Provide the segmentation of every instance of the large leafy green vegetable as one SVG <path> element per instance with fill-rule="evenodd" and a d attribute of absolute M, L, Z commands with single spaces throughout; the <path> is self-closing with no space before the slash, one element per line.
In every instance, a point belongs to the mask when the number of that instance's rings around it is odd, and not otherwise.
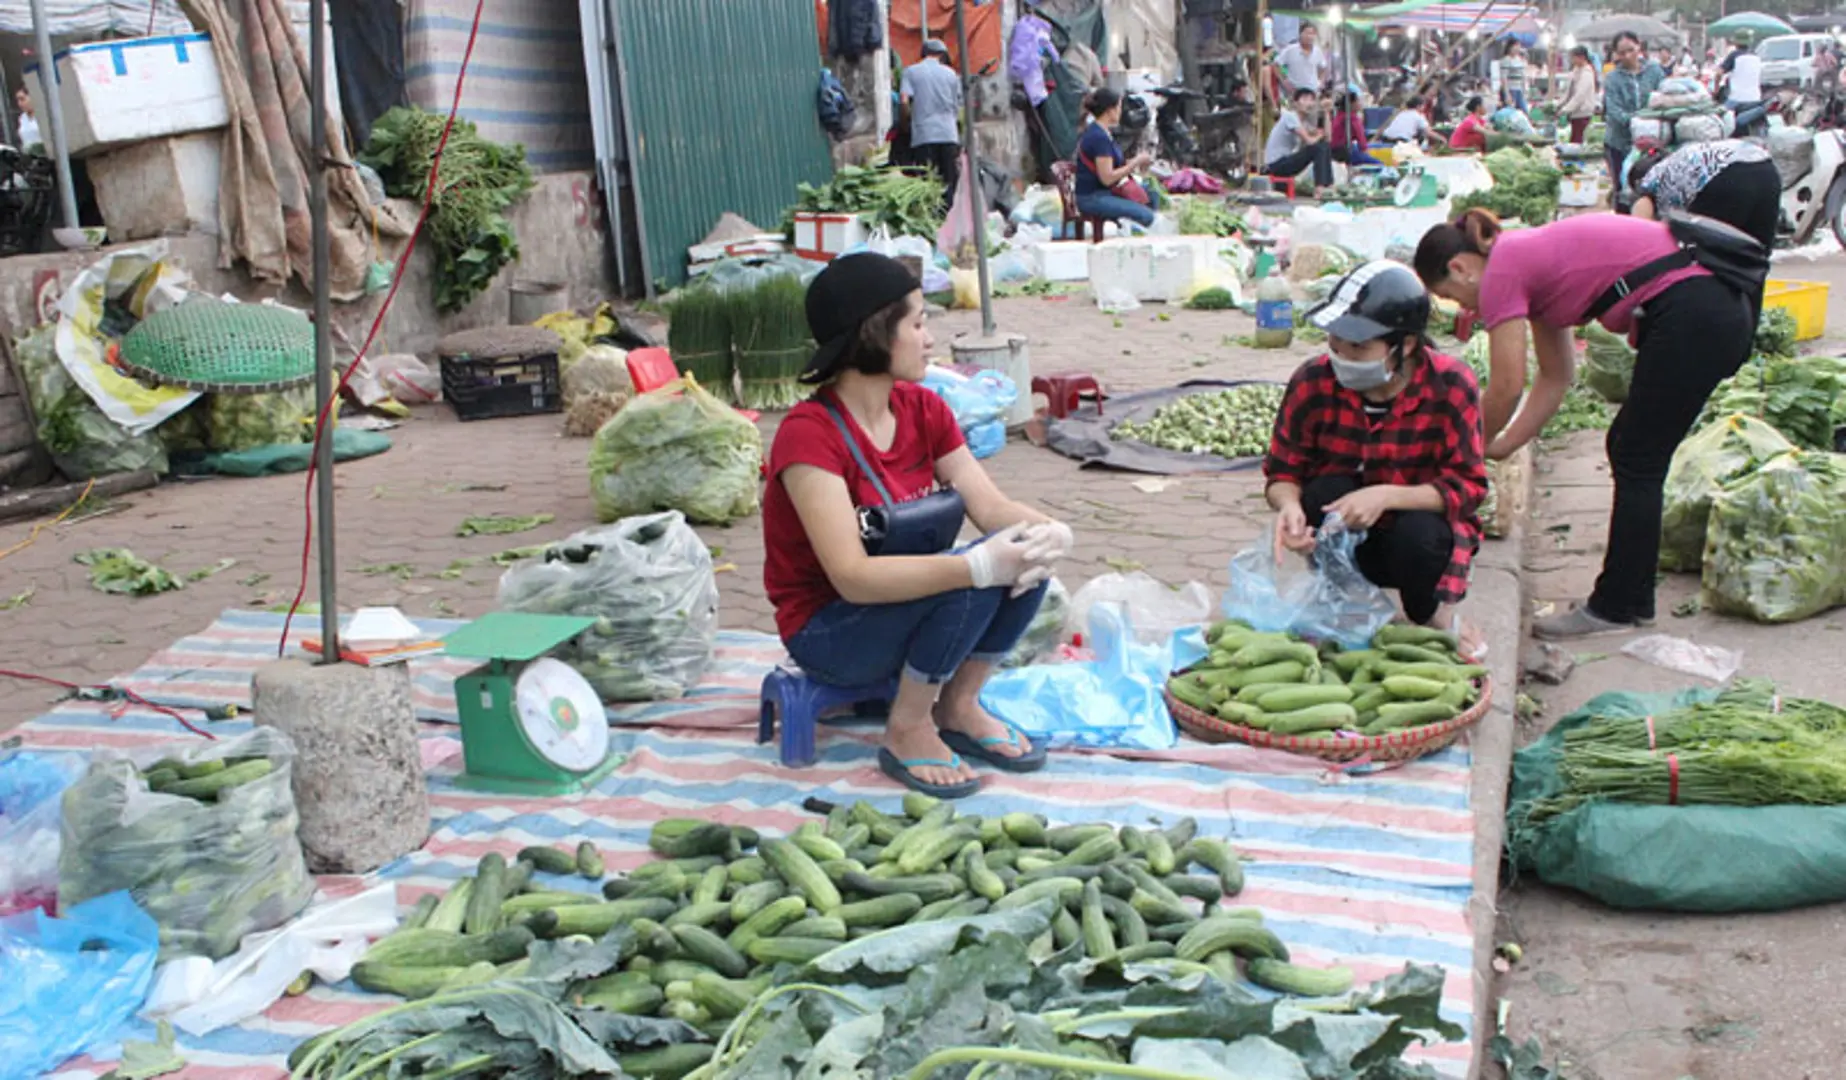
<path fill-rule="evenodd" d="M 1222 198 L 1183 195 L 1171 197 L 1179 232 L 1183 235 L 1229 237 L 1241 231 L 1244 223 L 1241 216 L 1231 211 Z"/>
<path fill-rule="evenodd" d="M 143 559 L 127 548 L 97 548 L 77 553 L 72 560 L 89 568 L 92 587 L 102 592 L 132 595 L 151 595 L 183 588 L 183 583 L 168 571 Z"/>
<path fill-rule="evenodd" d="M 1798 325 L 1794 316 L 1784 308 L 1770 307 L 1762 311 L 1755 334 L 1754 347 L 1758 353 L 1771 356 L 1795 356 Z"/>
<path fill-rule="evenodd" d="M 160 439 L 153 432 L 134 436 L 103 413 L 64 368 L 56 352 L 56 322 L 42 324 L 14 343 L 14 353 L 36 424 L 36 435 L 66 479 L 81 481 L 108 474 L 148 469 L 164 474 L 168 468 L 167 454 Z"/>
<path fill-rule="evenodd" d="M 286 390 L 252 394 L 210 394 L 206 400 L 207 443 L 211 449 L 220 452 L 235 452 L 280 445 L 295 445 L 311 440 L 316 412 L 315 389 L 311 383 Z"/>
<path fill-rule="evenodd" d="M 1741 414 L 1732 414 L 1695 433 L 1676 449 L 1665 483 L 1660 568 L 1671 571 L 1696 571 L 1703 557 L 1712 499 L 1724 486 L 1752 472 L 1768 460 L 1795 447 L 1769 424 Z"/>
<path fill-rule="evenodd" d="M 1820 452 L 1796 451 L 1779 455 L 1726 487 L 1714 497 L 1709 523 L 1702 581 L 1707 604 L 1721 612 L 1770 623 L 1797 621 L 1846 602 L 1846 463 L 1846 456 Z"/>
<path fill-rule="evenodd" d="M 529 192 L 534 182 L 521 145 L 504 146 L 481 138 L 473 122 L 458 117 L 442 154 L 442 161 L 427 227 L 437 255 L 435 290 L 438 308 L 446 312 L 459 310 L 484 291 L 503 267 L 519 258 L 519 245 L 503 212 Z M 375 121 L 369 143 L 358 159 L 378 171 L 390 196 L 422 200 L 447 117 L 412 107 L 398 106 Z"/>
<path fill-rule="evenodd" d="M 59 861 L 59 903 L 62 908 L 120 889 L 132 890 L 137 903 L 159 923 L 162 959 L 193 953 L 219 958 L 236 950 L 245 934 L 277 927 L 302 911 L 315 891 L 296 836 L 298 819 L 291 791 L 293 747 L 287 736 L 274 728 L 258 727 L 239 737 L 191 746 L 149 765 L 145 774 L 127 757 L 101 755 L 63 795 L 62 846 Z M 230 771 L 238 760 L 267 757 L 275 768 L 260 777 L 224 789 L 214 802 L 150 790 L 149 778 L 167 767 L 204 776 Z"/>
<path fill-rule="evenodd" d="M 594 616 L 598 622 L 558 654 L 578 670 L 605 701 L 641 701 L 680 697 L 698 681 L 710 663 L 717 627 L 718 594 L 710 551 L 678 512 L 624 519 L 611 527 L 583 531 L 545 548 L 535 560 L 516 564 L 501 578 L 497 601 L 504 610 L 544 614 Z"/>
<path fill-rule="evenodd" d="M 1834 358 L 1763 355 L 1715 389 L 1703 415 L 1706 422 L 1737 411 L 1764 419 L 1802 449 L 1831 450 L 1834 430 L 1846 417 L 1846 363 Z"/>
<path fill-rule="evenodd" d="M 693 379 L 683 378 L 652 392 L 636 397 L 596 433 L 588 459 L 592 498 L 600 521 L 675 509 L 700 524 L 726 524 L 757 512 L 763 440 L 754 423 L 716 399 Z"/>
<path fill-rule="evenodd" d="M 1620 404 L 1626 401 L 1633 376 L 1636 353 L 1624 337 L 1605 329 L 1600 323 L 1590 322 L 1580 333 L 1588 344 L 1582 368 L 1582 382 L 1606 401 L 1613 404 Z"/>
<path fill-rule="evenodd" d="M 1557 412 L 1541 431 L 1541 438 L 1555 438 L 1578 431 L 1606 429 L 1611 421 L 1613 412 L 1609 405 L 1587 385 L 1587 378 L 1582 372 L 1567 391 Z M 1490 355 L 1489 336 L 1484 333 L 1476 333 L 1465 346 L 1462 357 L 1475 371 L 1481 388 L 1484 392 L 1490 382 Z M 1528 380 L 1536 368 L 1536 356 L 1528 350 Z"/>
<path fill-rule="evenodd" d="M 942 182 L 932 173 L 918 178 L 897 169 L 847 165 L 838 169 L 826 185 L 798 184 L 795 211 L 861 214 L 870 228 L 885 227 L 895 236 L 912 235 L 934 239 L 942 224 Z"/>
<path fill-rule="evenodd" d="M 1459 197 L 1454 202 L 1455 213 L 1474 207 L 1485 207 L 1502 218 L 1519 220 L 1529 225 L 1548 223 L 1556 214 L 1559 182 L 1563 174 L 1539 153 L 1527 147 L 1513 146 L 1487 153 L 1483 162 L 1495 181 L 1491 188 Z"/>

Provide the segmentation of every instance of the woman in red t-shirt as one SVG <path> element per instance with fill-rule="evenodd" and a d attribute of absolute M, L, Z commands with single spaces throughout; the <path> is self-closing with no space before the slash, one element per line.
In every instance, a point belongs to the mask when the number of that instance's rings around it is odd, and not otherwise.
<path fill-rule="evenodd" d="M 1489 113 L 1483 97 L 1475 95 L 1466 102 L 1466 114 L 1452 134 L 1448 144 L 1450 149 L 1486 152 L 1488 127 L 1487 122 Z"/>
<path fill-rule="evenodd" d="M 865 686 L 899 678 L 879 756 L 881 770 L 910 787 L 939 797 L 958 798 L 978 790 L 979 780 L 963 756 L 1012 772 L 1042 768 L 1045 748 L 981 708 L 979 693 L 999 660 L 1012 649 L 1036 613 L 1053 563 L 1068 553 L 1074 540 L 1068 527 L 1004 495 L 968 450 L 950 408 L 919 382 L 932 341 L 924 324 L 922 295 L 915 276 L 896 260 L 868 253 L 836 259 L 809 287 L 806 312 L 818 349 L 803 380 L 821 388 L 784 418 L 771 449 L 763 515 L 766 548 L 765 583 L 783 641 L 805 673 L 826 685 Z M 922 500 L 943 488 L 955 491 L 985 538 L 965 547 L 925 555 L 869 555 L 862 529 L 862 509 Z"/>

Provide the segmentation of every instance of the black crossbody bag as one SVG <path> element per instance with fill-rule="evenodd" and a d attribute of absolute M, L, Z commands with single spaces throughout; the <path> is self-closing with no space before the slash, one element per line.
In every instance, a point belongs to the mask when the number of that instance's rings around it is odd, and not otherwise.
<path fill-rule="evenodd" d="M 832 418 L 848 449 L 879 495 L 882 506 L 859 508 L 859 521 L 862 543 L 867 554 L 873 556 L 934 555 L 946 551 L 955 544 L 964 523 L 966 509 L 963 497 L 951 489 L 937 492 L 916 500 L 895 502 L 857 442 L 838 409 L 823 397 L 820 402 Z"/>
<path fill-rule="evenodd" d="M 1739 293 L 1756 310 L 1770 271 L 1770 252 L 1755 237 L 1716 219 L 1675 210 L 1666 212 L 1663 219 L 1680 250 L 1645 264 L 1617 279 L 1590 307 L 1583 321 L 1594 321 L 1635 291 L 1661 275 L 1696 264 Z"/>

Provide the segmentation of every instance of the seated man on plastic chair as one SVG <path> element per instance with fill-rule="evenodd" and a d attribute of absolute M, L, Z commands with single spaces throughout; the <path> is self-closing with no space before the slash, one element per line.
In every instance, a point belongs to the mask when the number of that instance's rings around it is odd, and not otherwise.
<path fill-rule="evenodd" d="M 1318 187 L 1331 186 L 1334 181 L 1332 148 L 1327 131 L 1321 123 L 1314 90 L 1303 88 L 1295 91 L 1293 111 L 1284 111 L 1271 131 L 1265 147 L 1265 173 L 1273 177 L 1292 178 L 1312 167 L 1314 184 Z"/>

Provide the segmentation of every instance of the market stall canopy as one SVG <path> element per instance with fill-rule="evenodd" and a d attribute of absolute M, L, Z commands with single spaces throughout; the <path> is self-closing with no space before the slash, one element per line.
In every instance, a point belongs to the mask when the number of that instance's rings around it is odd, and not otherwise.
<path fill-rule="evenodd" d="M 1653 47 L 1682 43 L 1683 34 L 1656 18 L 1638 15 L 1618 15 L 1592 21 L 1577 29 L 1574 36 L 1581 42 L 1600 42 L 1613 40 L 1617 35 L 1625 32 L 1632 33 L 1640 38 L 1644 46 Z"/>
<path fill-rule="evenodd" d="M 1471 0 L 1405 0 L 1405 2 L 1381 5 L 1352 13 L 1347 21 L 1355 25 L 1370 28 L 1410 28 L 1446 32 L 1462 32 L 1472 29 L 1494 36 L 1510 31 L 1517 32 L 1522 20 L 1531 20 L 1535 9 L 1527 4 Z"/>
<path fill-rule="evenodd" d="M 1758 12 L 1741 12 L 1726 16 L 1708 25 L 1707 34 L 1728 38 L 1743 34 L 1760 35 L 1764 36 L 1795 33 L 1795 29 L 1790 23 L 1769 14 Z"/>
<path fill-rule="evenodd" d="M 154 0 L 151 11 L 149 0 L 45 0 L 43 5 L 51 36 L 86 40 L 111 34 L 134 36 L 177 34 L 191 32 L 192 26 L 173 0 Z M 34 33 L 31 0 L 0 0 L 0 33 L 30 35 Z"/>

